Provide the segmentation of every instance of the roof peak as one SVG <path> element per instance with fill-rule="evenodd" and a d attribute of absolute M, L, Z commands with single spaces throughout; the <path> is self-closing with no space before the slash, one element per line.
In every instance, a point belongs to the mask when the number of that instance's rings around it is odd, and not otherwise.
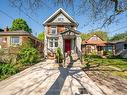
<path fill-rule="evenodd" d="M 58 9 L 47 19 L 43 22 L 43 24 L 47 24 L 45 23 L 51 20 L 51 19 L 55 17 L 55 16 L 61 12 L 70 20 L 76 24 L 78 27 L 78 23 L 66 12 L 63 8 L 60 8 Z"/>

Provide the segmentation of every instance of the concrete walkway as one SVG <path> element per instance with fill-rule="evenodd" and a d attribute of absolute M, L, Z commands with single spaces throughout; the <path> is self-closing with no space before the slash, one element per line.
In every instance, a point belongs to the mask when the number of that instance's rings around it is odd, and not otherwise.
<path fill-rule="evenodd" d="M 82 95 L 104 95 L 103 93 L 89 77 L 78 67 L 67 68 L 59 67 L 56 66 L 53 60 L 48 60 L 45 62 L 41 62 L 19 73 L 5 80 L 0 82 L 0 95 Z"/>

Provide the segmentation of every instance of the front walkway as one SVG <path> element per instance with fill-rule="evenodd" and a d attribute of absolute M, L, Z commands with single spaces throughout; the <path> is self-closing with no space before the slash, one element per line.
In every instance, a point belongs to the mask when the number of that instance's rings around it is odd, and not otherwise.
<path fill-rule="evenodd" d="M 89 77 L 78 67 L 67 68 L 59 67 L 56 66 L 53 60 L 48 60 L 45 62 L 41 62 L 19 73 L 1 82 L 0 83 L 0 95 L 80 95 L 80 93 L 85 93 L 82 95 L 104 95 L 103 93 Z M 74 65 L 76 63 L 75 61 Z"/>

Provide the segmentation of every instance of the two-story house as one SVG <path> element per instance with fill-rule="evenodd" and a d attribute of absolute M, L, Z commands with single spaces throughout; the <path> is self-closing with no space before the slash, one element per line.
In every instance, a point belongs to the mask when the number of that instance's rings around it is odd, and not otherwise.
<path fill-rule="evenodd" d="M 54 56 L 55 54 L 55 50 L 56 52 L 57 47 L 60 47 L 62 51 L 63 54 L 65 55 L 68 51 L 80 55 L 81 51 L 81 42 L 80 33 L 77 31 L 78 23 L 70 16 L 61 8 L 59 9 L 45 21 L 44 22 L 43 24 L 45 28 L 45 35 L 44 48 L 44 52 L 45 56 L 49 57 L 50 56 Z"/>

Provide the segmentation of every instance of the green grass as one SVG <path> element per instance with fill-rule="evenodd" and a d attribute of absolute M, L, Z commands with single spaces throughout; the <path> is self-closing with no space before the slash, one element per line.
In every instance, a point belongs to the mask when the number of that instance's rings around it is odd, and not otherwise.
<path fill-rule="evenodd" d="M 94 56 L 90 57 L 92 56 L 88 57 L 85 56 L 84 59 L 84 64 L 88 63 L 89 61 L 90 67 L 97 66 L 98 64 L 98 67 L 92 68 L 90 69 L 97 69 L 95 68 L 102 69 L 108 70 L 106 69 L 110 70 L 108 69 L 112 70 L 115 69 L 117 70 L 111 71 L 109 71 L 112 75 L 117 76 L 119 76 L 123 78 L 127 79 L 127 59 L 117 58 L 111 58 L 113 59 L 108 58 L 94 57 L 96 56 L 92 57 Z M 119 70 L 121 71 L 116 71 Z M 86 66 L 85 64 L 84 66 Z"/>

